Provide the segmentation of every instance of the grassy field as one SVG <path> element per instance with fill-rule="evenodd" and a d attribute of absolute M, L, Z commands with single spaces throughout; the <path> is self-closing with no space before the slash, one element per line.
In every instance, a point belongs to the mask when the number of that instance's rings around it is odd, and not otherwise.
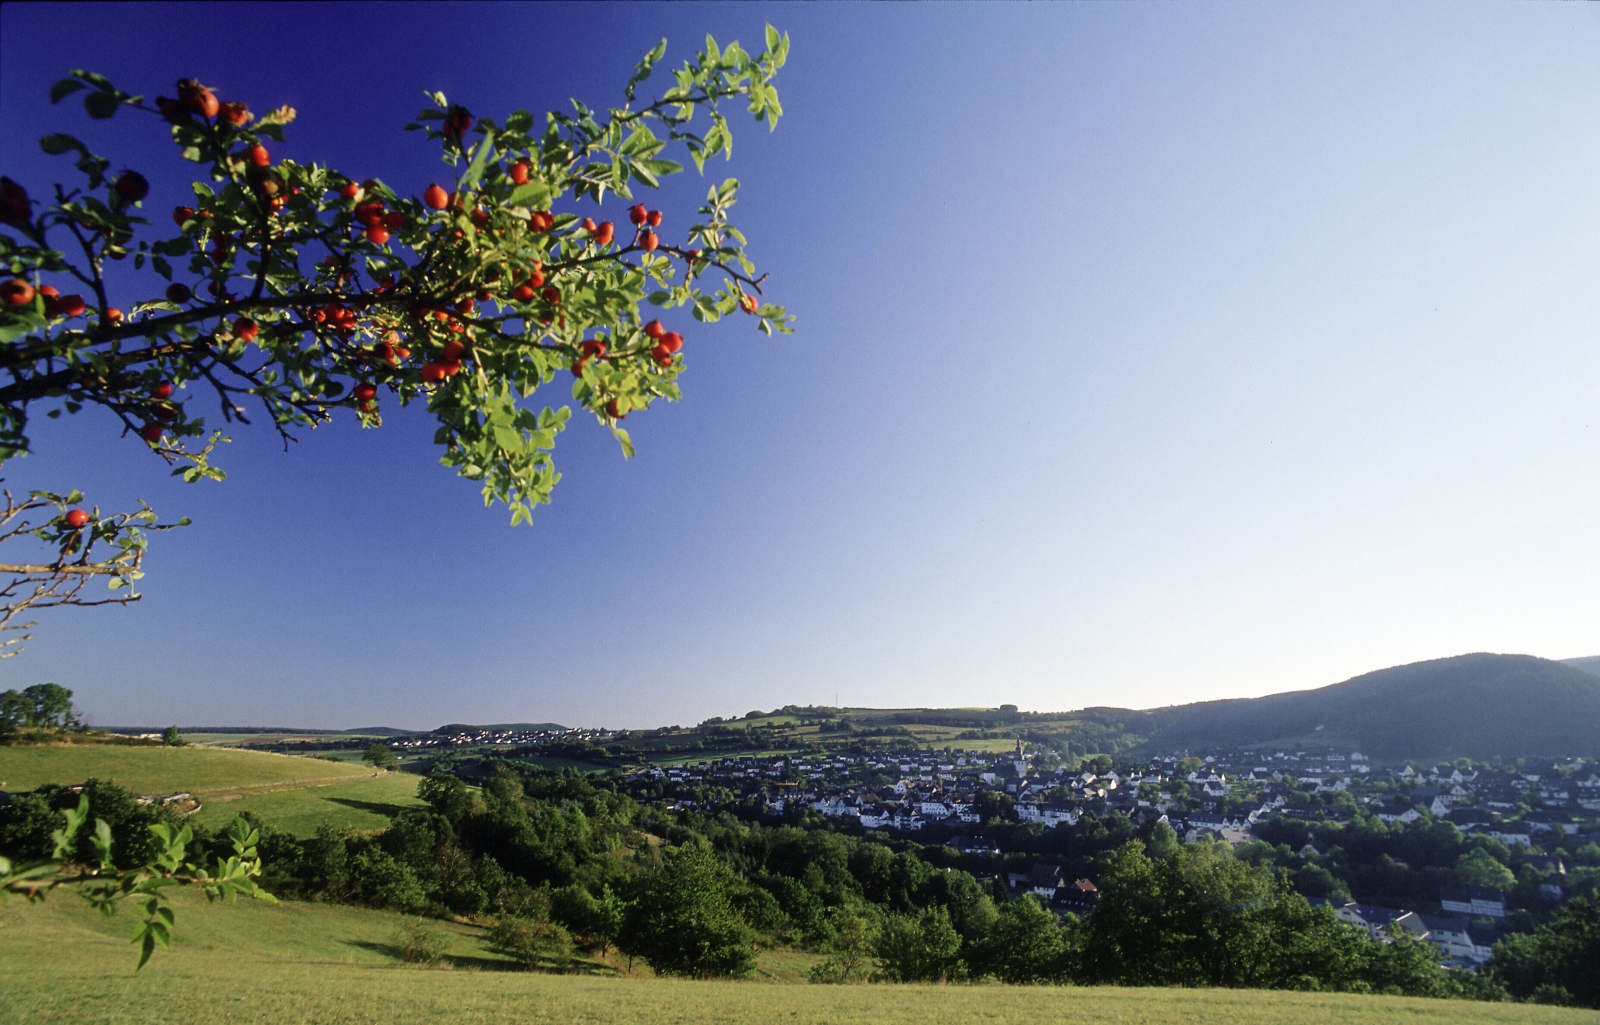
<path fill-rule="evenodd" d="M 0 788 L 16 792 L 30 790 L 46 783 L 75 784 L 92 777 L 116 782 L 137 794 L 159 794 L 186 791 L 202 794 L 227 789 L 271 787 L 291 783 L 373 775 L 369 767 L 258 752 L 219 749 L 195 746 L 171 747 L 84 745 L 0 746 Z"/>
<path fill-rule="evenodd" d="M 435 1025 L 558 1023 L 580 1025 L 931 1025 L 1141 1025 L 1148 1022 L 1184 1025 L 1600 1025 L 1600 1014 L 1543 1007 L 1332 995 L 1219 991 L 977 986 L 817 986 L 798 984 L 815 955 L 779 952 L 763 956 L 761 978 L 747 982 L 705 983 L 632 977 L 590 963 L 582 973 L 556 976 L 518 972 L 484 945 L 481 929 L 452 923 L 429 924 L 449 939 L 446 968 L 421 969 L 398 962 L 393 949 L 398 914 L 317 904 L 208 904 L 192 894 L 180 894 L 175 944 L 136 974 L 130 915 L 106 920 L 64 893 L 41 905 L 0 905 L 0 1020 L 11 1025 L 131 1025 L 156 1020 L 177 1025 L 212 1023 L 429 1023 Z"/>
<path fill-rule="evenodd" d="M 242 811 L 249 811 L 274 826 L 302 838 L 312 836 L 321 825 L 368 830 L 386 828 L 392 816 L 404 808 L 425 806 L 416 796 L 419 776 L 407 773 L 391 773 L 322 783 L 294 784 L 264 792 L 221 792 L 204 795 L 202 809 L 193 816 L 193 820 L 214 829 L 223 827 Z"/>

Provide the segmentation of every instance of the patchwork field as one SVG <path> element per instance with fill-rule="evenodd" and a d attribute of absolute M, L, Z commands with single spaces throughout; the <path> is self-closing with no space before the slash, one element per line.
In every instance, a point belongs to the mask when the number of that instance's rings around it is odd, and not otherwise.
<path fill-rule="evenodd" d="M 0 788 L 14 792 L 30 790 L 47 783 L 77 784 L 91 777 L 114 781 L 137 794 L 159 794 L 187 791 L 199 794 L 235 788 L 262 788 L 320 780 L 347 779 L 374 775 L 371 767 L 266 753 L 192 746 L 157 747 L 88 744 L 74 745 L 0 746 Z"/>
<path fill-rule="evenodd" d="M 65 893 L 41 905 L 0 905 L 0 1021 L 22 1025 L 130 1025 L 156 1020 L 179 1025 L 218 1023 L 410 1023 L 485 1025 L 536 1023 L 632 1025 L 1038 1025 L 1137 1025 L 1148 1022 L 1187 1025 L 1342 1025 L 1369 1023 L 1417 1025 L 1600 1025 L 1600 1013 L 1531 1006 L 1293 993 L 981 986 L 819 986 L 798 984 L 814 955 L 771 953 L 762 961 L 769 981 L 710 983 L 631 977 L 592 964 L 579 974 L 553 975 L 521 973 L 484 946 L 480 929 L 451 923 L 431 923 L 450 940 L 447 968 L 421 969 L 397 961 L 392 944 L 401 915 L 320 904 L 263 905 L 255 902 L 209 905 L 193 894 L 180 895 L 175 943 L 139 973 L 127 938 L 131 916 L 104 919 Z"/>

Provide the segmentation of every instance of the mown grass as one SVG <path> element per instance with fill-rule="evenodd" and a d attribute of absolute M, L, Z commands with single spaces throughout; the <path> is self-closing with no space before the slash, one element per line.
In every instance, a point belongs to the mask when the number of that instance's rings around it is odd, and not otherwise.
<path fill-rule="evenodd" d="M 1357 1025 L 1600 1025 L 1600 1014 L 1534 1006 L 1266 992 L 978 986 L 820 986 L 797 984 L 813 955 L 777 953 L 763 956 L 763 981 L 708 983 L 624 976 L 591 962 L 582 973 L 557 976 L 518 972 L 484 945 L 482 929 L 453 923 L 429 924 L 448 938 L 445 968 L 422 969 L 398 961 L 393 945 L 401 915 L 321 904 L 216 904 L 181 893 L 175 944 L 136 974 L 129 914 L 105 920 L 64 893 L 34 907 L 17 902 L 0 908 L 0 1021 L 22 1025 L 130 1025 L 152 1021 L 182 1025 L 209 1023 L 429 1023 L 435 1025 L 554 1023 L 581 1025 L 1026 1025 L 1144 1025 Z"/>
<path fill-rule="evenodd" d="M 419 775 L 394 772 L 382 775 L 361 777 L 327 783 L 293 784 L 265 792 L 223 792 L 204 795 L 202 807 L 191 819 L 213 829 L 224 827 L 238 814 L 247 810 L 271 825 L 301 838 L 313 836 L 321 825 L 366 830 L 387 828 L 393 815 L 406 808 L 426 806 L 416 797 Z"/>
<path fill-rule="evenodd" d="M 202 794 L 226 789 L 269 786 L 318 780 L 372 775 L 371 768 L 286 755 L 191 746 L 169 747 L 52 744 L 32 746 L 0 746 L 0 787 L 14 792 L 30 790 L 47 783 L 70 785 L 92 778 L 114 781 L 136 794 L 159 794 L 186 791 Z"/>

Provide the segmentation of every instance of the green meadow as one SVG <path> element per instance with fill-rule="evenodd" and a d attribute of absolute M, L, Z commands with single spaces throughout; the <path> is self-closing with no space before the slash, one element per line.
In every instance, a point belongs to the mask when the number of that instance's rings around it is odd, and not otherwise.
<path fill-rule="evenodd" d="M 321 825 L 370 831 L 388 827 L 392 816 L 405 808 L 426 807 L 416 796 L 419 775 L 393 772 L 324 782 L 292 784 L 262 792 L 214 792 L 203 795 L 203 806 L 192 818 L 196 822 L 214 829 L 225 827 L 239 812 L 248 811 L 270 824 L 301 838 L 313 836 Z"/>
<path fill-rule="evenodd" d="M 172 747 L 89 744 L 67 745 L 35 745 L 0 746 L 0 788 L 14 792 L 30 790 L 47 783 L 74 785 L 92 777 L 115 782 L 136 794 L 160 794 L 185 791 L 201 794 L 228 789 L 257 788 L 374 775 L 371 767 L 267 753 L 193 746 Z"/>

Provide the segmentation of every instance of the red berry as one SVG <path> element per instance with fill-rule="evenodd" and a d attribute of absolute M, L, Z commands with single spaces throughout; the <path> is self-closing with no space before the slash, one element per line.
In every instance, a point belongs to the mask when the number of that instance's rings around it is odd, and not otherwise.
<path fill-rule="evenodd" d="M 123 199 L 129 202 L 138 202 L 142 200 L 148 195 L 149 189 L 148 181 L 139 173 L 132 171 L 126 171 L 116 181 L 114 187 L 118 195 Z"/>
<path fill-rule="evenodd" d="M 449 194 L 439 184 L 433 183 L 423 192 L 423 201 L 429 207 L 436 210 L 446 209 L 450 201 Z"/>
<path fill-rule="evenodd" d="M 682 349 L 683 343 L 683 338 L 678 332 L 668 332 L 659 340 L 659 345 L 666 347 L 669 353 L 675 353 Z"/>
<path fill-rule="evenodd" d="M 247 156 L 251 164 L 257 167 L 265 167 L 270 165 L 271 161 L 270 155 L 265 147 L 259 144 L 255 144 L 247 150 Z"/>
<path fill-rule="evenodd" d="M 180 283 L 172 283 L 166 290 L 166 297 L 168 301 L 179 304 L 188 302 L 192 295 L 191 291 L 187 286 Z"/>
<path fill-rule="evenodd" d="M 606 245 L 610 244 L 614 236 L 614 226 L 609 222 L 603 222 L 598 226 L 598 230 L 595 234 L 595 242 L 600 245 Z"/>
<path fill-rule="evenodd" d="M 109 323 L 113 324 L 120 323 L 124 318 L 124 314 L 119 308 L 109 307 L 104 312 L 104 319 Z"/>
<path fill-rule="evenodd" d="M 222 118 L 237 126 L 242 126 L 250 120 L 251 114 L 244 103 L 235 101 L 220 104 L 220 113 Z"/>
<path fill-rule="evenodd" d="M 196 212 L 193 208 L 181 206 L 174 209 L 173 216 L 174 223 L 181 228 L 188 221 L 194 219 Z"/>
<path fill-rule="evenodd" d="M 535 263 L 535 265 L 528 282 L 533 288 L 541 288 L 545 283 L 545 277 L 542 263 Z"/>
<path fill-rule="evenodd" d="M 673 358 L 673 353 L 663 344 L 658 344 L 652 350 L 652 354 L 654 359 L 660 366 L 665 367 L 671 365 Z"/>
<path fill-rule="evenodd" d="M 470 212 L 469 217 L 474 226 L 480 230 L 487 226 L 489 219 L 489 214 L 485 211 L 481 209 L 476 209 Z"/>
<path fill-rule="evenodd" d="M 646 251 L 654 251 L 657 247 L 659 243 L 657 235 L 653 232 L 647 230 L 642 233 L 639 244 Z"/>
<path fill-rule="evenodd" d="M 258 336 L 259 330 L 258 324 L 249 318 L 240 318 L 234 322 L 234 330 L 236 337 L 248 343 L 254 342 Z"/>
<path fill-rule="evenodd" d="M 173 385 L 167 381 L 162 381 L 155 386 L 151 391 L 152 397 L 159 400 L 166 400 L 173 394 Z"/>
<path fill-rule="evenodd" d="M 518 161 L 509 167 L 509 174 L 513 182 L 518 185 L 526 184 L 530 178 L 530 164 L 526 161 Z"/>
<path fill-rule="evenodd" d="M 600 356 L 603 357 L 607 349 L 606 343 L 600 339 L 593 339 L 585 341 L 580 344 L 579 349 L 584 359 Z"/>
<path fill-rule="evenodd" d="M 377 392 L 376 387 L 368 383 L 364 383 L 356 386 L 353 390 L 353 393 L 356 398 L 364 403 L 368 402 L 376 396 Z"/>
<path fill-rule="evenodd" d="M 75 317 L 81 315 L 86 308 L 86 303 L 80 295 L 74 294 L 69 294 L 58 299 L 55 304 L 57 310 L 62 314 L 68 317 Z"/>
<path fill-rule="evenodd" d="M 148 423 L 138 431 L 139 436 L 149 444 L 154 445 L 160 442 L 163 436 L 164 429 L 160 424 L 154 423 Z"/>
<path fill-rule="evenodd" d="M 0 285 L 0 298 L 3 298 L 6 304 L 13 307 L 19 307 L 30 304 L 35 298 L 35 289 L 25 280 L 18 278 L 13 278 Z"/>
<path fill-rule="evenodd" d="M 356 182 L 347 182 L 339 191 L 340 196 L 346 200 L 353 200 L 358 198 L 363 193 L 361 188 Z"/>
<path fill-rule="evenodd" d="M 621 400 L 614 398 L 608 402 L 606 409 L 611 417 L 618 420 L 624 419 L 627 415 L 628 409 Z"/>
<path fill-rule="evenodd" d="M 88 523 L 90 519 L 89 513 L 79 508 L 74 508 L 66 513 L 64 518 L 68 527 L 75 529 L 79 529 Z"/>
<path fill-rule="evenodd" d="M 177 82 L 178 99 L 189 109 L 203 117 L 215 117 L 219 111 L 220 104 L 211 90 L 192 79 L 184 79 Z"/>
<path fill-rule="evenodd" d="M 365 235 L 368 241 L 378 245 L 384 245 L 390 240 L 390 231 L 381 224 L 377 224 L 366 229 Z"/>
<path fill-rule="evenodd" d="M 586 217 L 582 220 L 581 225 L 584 231 L 592 235 L 596 233 L 598 229 L 597 223 L 592 218 Z"/>
<path fill-rule="evenodd" d="M 440 362 L 447 363 L 457 363 L 465 350 L 465 346 L 458 340 L 450 340 L 444 347 L 440 356 Z"/>
<path fill-rule="evenodd" d="M 559 304 L 561 300 L 561 293 L 554 285 L 544 287 L 541 293 L 545 301 L 553 305 Z"/>
<path fill-rule="evenodd" d="M 658 340 L 662 339 L 667 333 L 659 320 L 652 320 L 645 325 L 643 329 L 644 334 L 651 339 Z"/>
<path fill-rule="evenodd" d="M 397 211 L 385 214 L 382 220 L 382 225 L 392 231 L 398 230 L 404 226 L 406 220 L 404 214 Z"/>
<path fill-rule="evenodd" d="M 425 364 L 421 371 L 421 376 L 424 381 L 430 383 L 438 383 L 444 380 L 446 376 L 444 367 L 439 362 L 430 362 Z"/>
<path fill-rule="evenodd" d="M 536 295 L 534 288 L 526 284 L 516 286 L 512 291 L 512 297 L 517 301 L 526 303 L 532 301 Z"/>
<path fill-rule="evenodd" d="M 755 314 L 759 306 L 758 300 L 753 295 L 745 294 L 740 298 L 740 305 L 744 312 L 748 314 Z"/>
<path fill-rule="evenodd" d="M 661 224 L 663 216 L 660 210 L 653 210 L 648 213 L 647 222 L 651 227 L 657 227 Z"/>
<path fill-rule="evenodd" d="M 643 225 L 649 217 L 645 205 L 639 204 L 630 208 L 629 213 L 630 221 L 633 225 L 638 226 Z"/>
<path fill-rule="evenodd" d="M 455 308 L 458 313 L 464 315 L 468 315 L 472 313 L 476 304 L 474 299 L 470 297 L 466 297 L 459 300 L 455 303 Z"/>

